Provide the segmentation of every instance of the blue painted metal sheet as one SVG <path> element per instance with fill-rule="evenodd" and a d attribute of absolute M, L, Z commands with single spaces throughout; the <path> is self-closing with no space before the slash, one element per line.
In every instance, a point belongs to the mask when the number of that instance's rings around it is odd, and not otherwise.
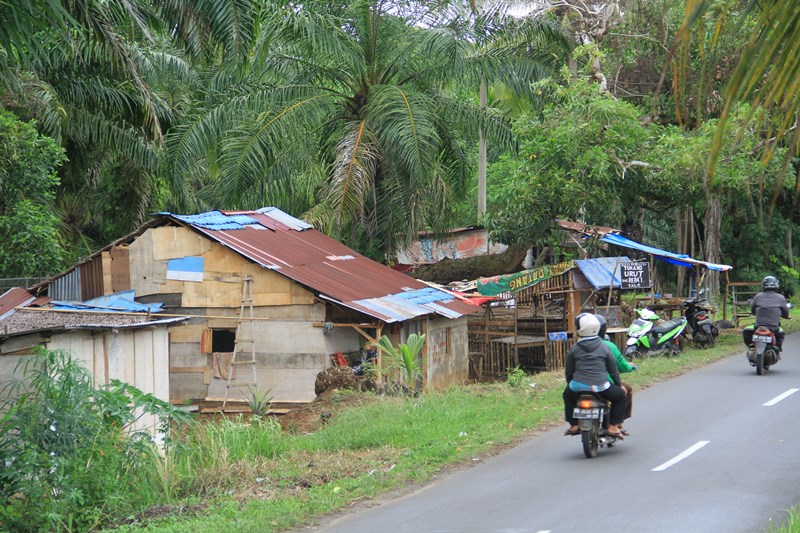
<path fill-rule="evenodd" d="M 193 215 L 181 215 L 170 213 L 159 213 L 171 216 L 188 224 L 216 231 L 225 230 L 233 230 L 242 229 L 248 226 L 254 225 L 258 225 L 258 221 L 244 214 L 232 215 L 226 215 L 219 211 L 212 211 Z"/>
<path fill-rule="evenodd" d="M 158 303 L 142 304 L 134 300 L 134 290 L 129 290 L 88 300 L 84 302 L 66 301 L 53 301 L 52 305 L 54 309 L 63 310 L 100 311 L 141 312 L 151 312 L 156 313 L 162 311 L 163 303 Z"/>
<path fill-rule="evenodd" d="M 595 289 L 602 289 L 611 287 L 612 273 L 614 274 L 613 281 L 613 287 L 620 288 L 620 272 L 619 263 L 632 261 L 624 255 L 620 257 L 608 257 L 580 260 L 576 260 L 575 263 L 587 279 Z"/>

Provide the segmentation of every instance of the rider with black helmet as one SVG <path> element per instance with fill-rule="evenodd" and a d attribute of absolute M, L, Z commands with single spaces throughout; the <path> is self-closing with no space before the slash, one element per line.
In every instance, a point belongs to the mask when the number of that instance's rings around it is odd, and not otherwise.
<path fill-rule="evenodd" d="M 779 280 L 773 276 L 766 276 L 762 281 L 762 290 L 752 299 L 751 311 L 756 317 L 754 326 L 743 329 L 743 339 L 748 348 L 752 343 L 753 330 L 762 325 L 767 327 L 775 333 L 777 348 L 781 350 L 785 334 L 780 325 L 780 318 L 790 319 L 790 311 L 785 297 L 777 292 L 779 288 Z"/>

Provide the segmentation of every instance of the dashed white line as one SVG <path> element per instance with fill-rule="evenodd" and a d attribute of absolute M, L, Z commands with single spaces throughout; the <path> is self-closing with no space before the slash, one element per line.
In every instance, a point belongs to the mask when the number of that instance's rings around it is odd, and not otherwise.
<path fill-rule="evenodd" d="M 780 395 L 767 402 L 762 405 L 765 406 L 772 406 L 776 404 L 782 400 L 795 393 L 800 389 L 796 388 L 793 388 L 788 390 Z"/>
<path fill-rule="evenodd" d="M 686 458 L 706 445 L 711 441 L 700 441 L 672 459 L 651 470 L 654 471 L 662 471 L 667 469 Z"/>

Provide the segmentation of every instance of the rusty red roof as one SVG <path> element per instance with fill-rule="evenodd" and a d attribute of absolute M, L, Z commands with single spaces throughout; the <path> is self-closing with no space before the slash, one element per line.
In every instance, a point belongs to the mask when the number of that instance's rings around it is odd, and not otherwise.
<path fill-rule="evenodd" d="M 242 211 L 230 212 L 214 211 L 196 215 L 158 214 L 167 219 L 186 225 L 268 269 L 274 270 L 316 292 L 322 297 L 386 322 L 401 321 L 428 314 L 434 314 L 454 318 L 477 312 L 479 308 L 456 298 L 447 291 L 433 287 L 370 259 L 316 230 L 310 225 L 275 208 L 265 208 L 255 211 Z"/>
<path fill-rule="evenodd" d="M 0 318 L 2 318 L 11 312 L 16 308 L 32 304 L 37 298 L 24 289 L 20 288 L 13 288 L 0 295 Z"/>

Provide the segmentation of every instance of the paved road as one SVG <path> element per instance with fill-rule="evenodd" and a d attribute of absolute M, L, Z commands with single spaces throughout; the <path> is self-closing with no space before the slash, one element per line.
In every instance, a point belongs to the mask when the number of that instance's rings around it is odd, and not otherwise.
<path fill-rule="evenodd" d="M 601 449 L 595 459 L 585 459 L 579 437 L 564 437 L 563 428 L 545 433 L 475 467 L 405 497 L 337 518 L 314 530 L 330 533 L 492 533 L 582 532 L 607 531 L 640 532 L 746 532 L 765 531 L 770 517 L 779 523 L 786 515 L 785 511 L 800 499 L 800 333 L 786 338 L 783 360 L 763 376 L 758 376 L 742 355 L 733 356 L 698 370 L 636 393 L 633 417 L 625 425 L 632 435 L 612 449 Z"/>

